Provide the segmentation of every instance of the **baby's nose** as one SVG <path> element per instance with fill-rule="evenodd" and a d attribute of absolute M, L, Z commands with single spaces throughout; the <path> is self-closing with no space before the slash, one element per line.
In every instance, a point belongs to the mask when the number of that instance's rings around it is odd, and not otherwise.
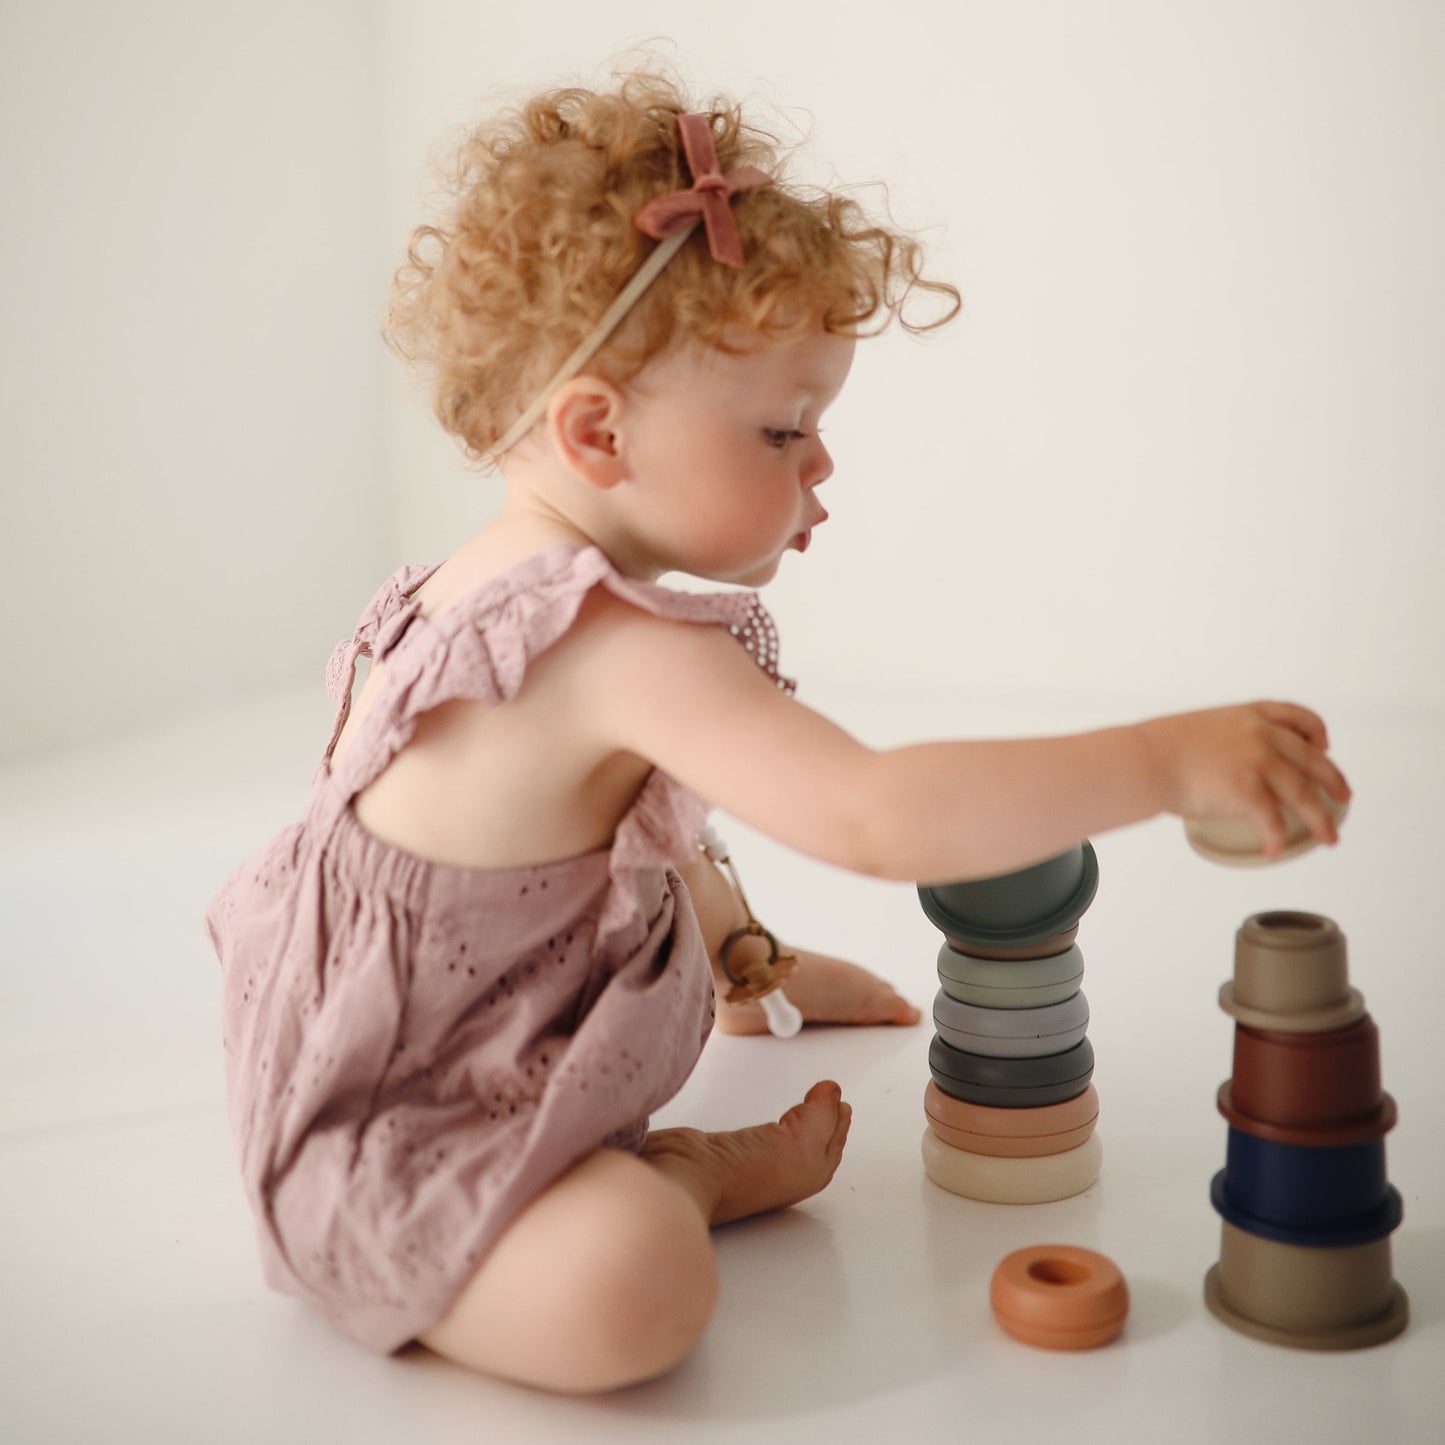
<path fill-rule="evenodd" d="M 829 478 L 833 474 L 834 464 L 831 455 L 820 439 L 816 445 L 815 454 L 809 458 L 809 463 L 805 476 L 805 484 L 810 487 L 816 487 Z"/>

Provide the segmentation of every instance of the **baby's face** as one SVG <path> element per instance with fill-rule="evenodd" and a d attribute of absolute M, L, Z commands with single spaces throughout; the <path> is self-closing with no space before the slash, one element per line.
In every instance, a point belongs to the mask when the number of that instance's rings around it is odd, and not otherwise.
<path fill-rule="evenodd" d="M 842 389 L 852 363 L 855 341 L 809 328 L 736 355 L 694 346 L 679 347 L 651 361 L 627 387 L 624 433 L 630 483 L 629 518 L 634 539 L 657 572 L 672 570 L 739 585 L 759 586 L 773 577 L 785 550 L 805 551 L 814 528 L 828 516 L 814 493 L 834 467 L 819 435 L 819 419 Z"/>

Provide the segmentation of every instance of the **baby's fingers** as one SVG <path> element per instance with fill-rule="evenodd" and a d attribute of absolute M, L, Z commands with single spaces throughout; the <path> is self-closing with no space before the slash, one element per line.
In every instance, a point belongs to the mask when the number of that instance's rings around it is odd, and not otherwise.
<path fill-rule="evenodd" d="M 1325 794 L 1310 776 L 1297 769 L 1283 765 L 1275 771 L 1271 784 L 1278 800 L 1302 821 L 1316 839 L 1328 845 L 1338 842 L 1338 831 L 1334 816 L 1327 805 Z M 1281 846 L 1287 841 L 1282 837 Z"/>
<path fill-rule="evenodd" d="M 1311 710 L 1296 704 L 1277 701 L 1261 701 L 1256 705 L 1259 712 L 1270 721 L 1288 729 L 1322 751 L 1327 750 L 1329 745 L 1327 730 L 1324 720 Z"/>
<path fill-rule="evenodd" d="M 1277 793 L 1261 779 L 1256 788 L 1252 790 L 1246 804 L 1248 819 L 1259 833 L 1263 852 L 1271 860 L 1278 859 L 1287 844 L 1289 831 L 1283 803 Z"/>
<path fill-rule="evenodd" d="M 1287 728 L 1276 735 L 1281 756 L 1309 779 L 1313 786 L 1341 804 L 1348 802 L 1352 795 L 1352 790 L 1345 776 L 1330 757 Z"/>

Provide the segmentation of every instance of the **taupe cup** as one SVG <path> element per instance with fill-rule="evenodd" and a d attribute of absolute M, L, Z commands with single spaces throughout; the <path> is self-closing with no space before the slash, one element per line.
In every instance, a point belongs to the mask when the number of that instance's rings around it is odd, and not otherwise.
<path fill-rule="evenodd" d="M 1218 999 L 1225 1012 L 1249 1027 L 1286 1032 L 1316 1032 L 1343 1028 L 1365 1016 L 1364 999 L 1349 983 L 1345 935 L 1331 919 L 1305 912 L 1275 911 L 1252 915 L 1237 931 L 1233 979 L 1222 986 Z"/>
<path fill-rule="evenodd" d="M 1220 1259 L 1205 1277 L 1205 1299 L 1210 1310 L 1228 1326 L 1252 1337 L 1292 1347 L 1328 1350 L 1360 1348 L 1384 1342 L 1401 1333 L 1408 1321 L 1408 1299 L 1392 1275 L 1391 1241 L 1388 1235 L 1362 1244 L 1322 1248 L 1280 1243 L 1251 1234 L 1225 1221 L 1222 1225 Z"/>
<path fill-rule="evenodd" d="M 1240 820 L 1186 820 L 1184 827 L 1187 841 L 1196 853 L 1212 862 L 1239 867 L 1256 867 L 1293 858 L 1315 847 L 1318 841 L 1303 820 L 1291 810 L 1285 809 L 1286 834 L 1285 843 L 1277 859 L 1271 859 L 1265 854 L 1263 838 L 1251 823 Z M 1337 826 L 1345 819 L 1349 805 L 1336 803 L 1321 791 L 1321 801 Z"/>

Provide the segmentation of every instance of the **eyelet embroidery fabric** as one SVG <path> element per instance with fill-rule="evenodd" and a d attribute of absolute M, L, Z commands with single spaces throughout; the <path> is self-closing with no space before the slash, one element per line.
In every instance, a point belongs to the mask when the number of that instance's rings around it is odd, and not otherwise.
<path fill-rule="evenodd" d="M 690 858 L 707 805 L 658 769 L 650 775 L 606 850 L 531 868 L 483 871 L 432 864 L 371 837 L 348 805 L 410 739 L 422 712 L 456 696 L 501 703 L 518 692 L 529 662 L 567 633 L 588 591 L 597 584 L 658 615 L 728 629 L 778 684 L 776 629 L 754 593 L 688 594 L 622 578 L 597 548 L 558 548 L 529 559 L 435 619 L 422 618 L 414 594 L 436 567 L 404 567 L 387 580 L 327 665 L 328 688 L 339 709 L 303 818 L 270 841 L 228 879 L 207 908 L 206 928 L 223 966 L 223 1029 L 230 1123 L 270 1285 L 312 1302 L 361 1344 L 384 1353 L 402 1346 L 442 1315 L 505 1227 L 552 1180 L 600 1145 L 640 1150 L 650 1113 L 675 1094 L 694 1066 L 713 1021 L 712 977 L 691 904 L 675 868 Z M 348 714 L 357 658 L 385 658 L 389 676 L 334 770 L 329 761 Z"/>

